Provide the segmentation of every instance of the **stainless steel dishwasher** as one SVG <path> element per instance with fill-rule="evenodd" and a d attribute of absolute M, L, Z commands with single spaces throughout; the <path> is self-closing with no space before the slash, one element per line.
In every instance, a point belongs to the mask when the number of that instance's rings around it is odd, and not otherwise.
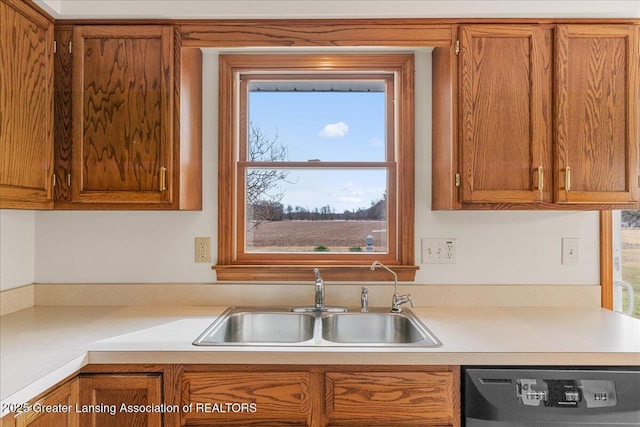
<path fill-rule="evenodd" d="M 552 426 L 563 427 L 607 426 L 640 426 L 640 367 L 620 368 L 538 368 L 473 368 L 463 369 L 464 405 L 463 417 L 466 427 L 534 427 Z"/>

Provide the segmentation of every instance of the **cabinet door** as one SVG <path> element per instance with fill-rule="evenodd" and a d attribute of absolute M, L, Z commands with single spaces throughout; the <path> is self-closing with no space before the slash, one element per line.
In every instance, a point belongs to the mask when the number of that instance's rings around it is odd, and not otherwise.
<path fill-rule="evenodd" d="M 459 425 L 459 413 L 457 381 L 453 372 L 425 372 L 417 371 L 387 372 L 327 372 L 325 377 L 326 395 L 326 415 L 330 425 L 360 425 L 373 426 L 414 425 L 418 426 L 437 425 Z"/>
<path fill-rule="evenodd" d="M 549 28 L 533 25 L 467 25 L 460 28 L 460 43 L 459 76 L 460 80 L 459 103 L 460 118 L 459 122 L 461 169 L 462 203 L 531 203 L 552 200 L 550 167 L 552 154 L 551 141 L 552 132 L 551 113 L 551 33 Z"/>
<path fill-rule="evenodd" d="M 96 374 L 79 376 L 80 391 L 78 404 L 76 408 L 79 414 L 80 425 L 84 427 L 120 427 L 124 426 L 155 427 L 162 427 L 162 413 L 158 411 L 135 410 L 135 406 L 162 405 L 162 379 L 161 374 Z"/>
<path fill-rule="evenodd" d="M 556 201 L 567 203 L 630 203 L 638 200 L 637 162 L 638 138 L 638 83 L 640 71 L 638 67 L 638 27 L 630 25 L 558 25 L 556 34 L 555 87 Z"/>
<path fill-rule="evenodd" d="M 25 2 L 14 0 L 0 0 L 0 208 L 52 208 L 53 116 L 53 24 L 28 6 Z"/>
<path fill-rule="evenodd" d="M 190 426 L 272 425 L 285 426 L 306 426 L 311 424 L 310 374 L 306 372 L 294 372 L 229 372 L 185 373 L 182 382 L 182 405 L 191 405 L 191 410 L 183 413 L 183 425 Z"/>
<path fill-rule="evenodd" d="M 172 201 L 171 175 L 173 171 L 172 139 L 173 135 L 174 41 L 172 28 L 163 26 L 76 26 L 73 35 L 73 135 L 74 139 L 73 154 L 72 197 L 74 202 L 103 203 L 168 203 Z"/>
<path fill-rule="evenodd" d="M 16 427 L 48 427 L 52 426 L 61 427 L 77 427 L 80 425 L 78 421 L 78 415 L 75 409 L 75 404 L 78 399 L 78 380 L 73 380 L 53 390 L 37 401 L 31 404 L 31 410 L 16 417 L 15 422 Z"/>

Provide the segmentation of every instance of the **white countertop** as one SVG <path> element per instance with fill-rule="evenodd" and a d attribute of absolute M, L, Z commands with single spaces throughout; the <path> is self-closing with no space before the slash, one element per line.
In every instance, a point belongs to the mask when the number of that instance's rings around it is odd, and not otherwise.
<path fill-rule="evenodd" d="M 162 306 L 94 307 L 34 307 L 0 317 L 0 403 L 23 403 L 49 388 L 87 364 L 122 363 L 300 364 L 383 364 L 512 365 L 640 365 L 640 320 L 599 308 L 519 307 L 428 307 L 412 309 L 443 343 L 441 348 L 372 348 L 316 347 L 196 347 L 190 343 L 227 307 L 168 307 Z"/>

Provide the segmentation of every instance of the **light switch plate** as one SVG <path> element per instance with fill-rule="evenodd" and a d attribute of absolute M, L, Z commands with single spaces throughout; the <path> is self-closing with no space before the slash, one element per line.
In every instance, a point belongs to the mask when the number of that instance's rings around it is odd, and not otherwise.
<path fill-rule="evenodd" d="M 579 261 L 579 238 L 562 238 L 562 257 L 561 261 L 564 266 L 578 265 Z"/>

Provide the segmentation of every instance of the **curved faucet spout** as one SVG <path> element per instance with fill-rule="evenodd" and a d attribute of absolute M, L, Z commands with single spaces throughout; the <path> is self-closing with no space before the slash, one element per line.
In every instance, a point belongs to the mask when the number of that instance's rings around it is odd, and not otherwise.
<path fill-rule="evenodd" d="M 394 293 L 392 299 L 392 303 L 391 312 L 401 312 L 402 310 L 401 305 L 409 302 L 413 308 L 414 304 L 410 295 L 409 294 L 403 295 L 398 295 L 398 281 L 397 274 L 392 270 L 380 262 L 375 260 L 371 265 L 371 270 L 374 271 L 376 267 L 380 267 L 386 270 L 392 274 L 394 278 Z"/>

